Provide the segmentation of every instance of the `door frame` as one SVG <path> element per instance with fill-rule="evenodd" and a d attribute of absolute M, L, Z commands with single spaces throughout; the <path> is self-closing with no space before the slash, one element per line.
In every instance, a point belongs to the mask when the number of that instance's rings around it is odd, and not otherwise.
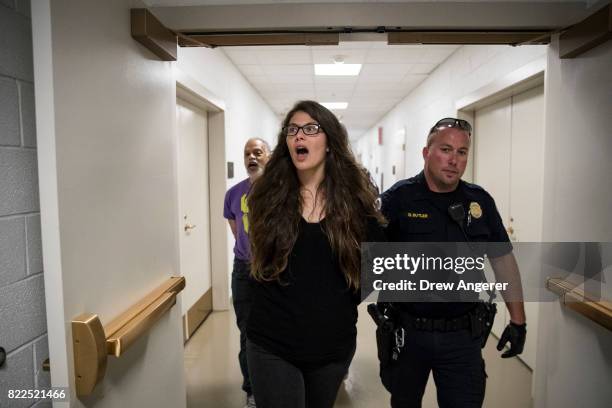
<path fill-rule="evenodd" d="M 544 85 L 544 79 L 546 68 L 546 57 L 544 56 L 521 67 L 500 78 L 494 80 L 488 84 L 470 93 L 458 100 L 455 105 L 457 118 L 467 120 L 474 125 L 475 111 L 483 107 L 520 93 L 540 85 Z M 470 149 L 468 164 L 465 173 L 465 178 L 469 181 L 474 181 L 474 157 L 477 153 L 476 148 Z M 477 138 L 479 135 L 474 135 L 472 139 Z M 473 139 L 471 145 L 475 147 Z"/>
<path fill-rule="evenodd" d="M 229 310 L 229 270 L 227 260 L 228 245 L 226 239 L 213 239 L 213 237 L 225 237 L 227 233 L 227 226 L 223 215 L 223 201 L 218 197 L 224 197 L 225 191 L 225 159 L 226 155 L 225 148 L 225 114 L 226 106 L 224 101 L 211 92 L 197 80 L 175 66 L 176 96 L 206 111 L 208 115 L 208 153 L 209 187 L 210 253 L 211 281 L 213 304 L 213 310 Z M 175 171 L 178 177 L 178 147 L 175 153 L 176 161 Z M 181 220 L 178 205 L 176 219 Z M 174 137 L 178 137 L 176 125 Z M 176 195 L 179 197 L 178 182 Z M 216 183 L 210 181 L 220 180 Z"/>

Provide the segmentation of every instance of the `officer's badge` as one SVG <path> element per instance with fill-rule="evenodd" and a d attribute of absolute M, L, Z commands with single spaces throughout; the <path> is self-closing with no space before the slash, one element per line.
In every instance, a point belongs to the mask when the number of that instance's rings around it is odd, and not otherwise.
<path fill-rule="evenodd" d="M 469 206 L 469 213 L 473 218 L 478 219 L 482 216 L 482 210 L 478 202 L 471 202 Z"/>

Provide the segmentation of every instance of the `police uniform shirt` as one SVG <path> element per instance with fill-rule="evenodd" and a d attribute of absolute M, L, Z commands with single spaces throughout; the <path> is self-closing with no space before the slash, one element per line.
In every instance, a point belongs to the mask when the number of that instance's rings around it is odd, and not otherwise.
<path fill-rule="evenodd" d="M 385 231 L 388 240 L 395 242 L 465 242 L 467 236 L 470 242 L 485 242 L 508 243 L 504 245 L 497 244 L 486 246 L 485 252 L 489 258 L 499 257 L 512 251 L 512 247 L 492 197 L 480 186 L 460 180 L 458 187 L 453 192 L 437 193 L 429 190 L 423 171 L 414 177 L 398 182 L 381 195 L 381 210 L 389 223 Z M 437 303 L 398 303 L 397 308 L 414 316 L 431 318 L 454 317 L 462 315 L 474 307 L 474 303 L 457 302 Z M 465 213 L 463 224 L 466 235 L 448 213 L 449 205 L 462 203 Z"/>

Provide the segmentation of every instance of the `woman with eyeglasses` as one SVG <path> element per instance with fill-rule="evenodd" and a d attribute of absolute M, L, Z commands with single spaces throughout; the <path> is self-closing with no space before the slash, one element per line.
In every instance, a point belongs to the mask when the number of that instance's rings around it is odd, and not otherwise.
<path fill-rule="evenodd" d="M 381 241 L 385 238 L 380 225 L 384 220 L 375 206 L 377 194 L 364 169 L 357 164 L 348 144 L 348 135 L 333 113 L 316 102 L 302 101 L 297 103 L 285 117 L 276 147 L 262 177 L 254 185 L 249 197 L 250 237 L 252 248 L 252 276 L 257 282 L 252 310 L 247 326 L 247 356 L 256 404 L 261 408 L 331 408 L 355 352 L 357 311 L 360 281 L 360 243 L 364 241 Z"/>

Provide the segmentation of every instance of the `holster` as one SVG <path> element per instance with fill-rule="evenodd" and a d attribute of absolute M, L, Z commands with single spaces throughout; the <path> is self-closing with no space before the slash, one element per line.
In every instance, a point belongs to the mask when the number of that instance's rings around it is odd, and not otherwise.
<path fill-rule="evenodd" d="M 390 393 L 392 390 L 392 376 L 393 349 L 395 346 L 395 331 L 398 326 L 397 317 L 391 304 L 385 303 L 379 303 L 377 304 L 369 304 L 367 309 L 377 326 L 376 335 L 378 357 L 380 364 L 379 374 L 383 385 Z"/>
<path fill-rule="evenodd" d="M 481 348 L 484 348 L 491 331 L 497 310 L 497 304 L 490 302 L 481 302 L 469 313 L 470 319 L 470 326 L 472 338 L 481 338 Z"/>
<path fill-rule="evenodd" d="M 375 304 L 369 304 L 367 308 L 369 313 L 373 319 L 377 326 L 376 333 L 376 337 L 378 353 L 378 358 L 382 367 L 385 367 L 391 363 L 392 359 L 392 350 L 395 344 L 394 331 L 396 324 L 396 320 L 390 312 L 391 305 L 384 303 L 379 303 Z"/>

